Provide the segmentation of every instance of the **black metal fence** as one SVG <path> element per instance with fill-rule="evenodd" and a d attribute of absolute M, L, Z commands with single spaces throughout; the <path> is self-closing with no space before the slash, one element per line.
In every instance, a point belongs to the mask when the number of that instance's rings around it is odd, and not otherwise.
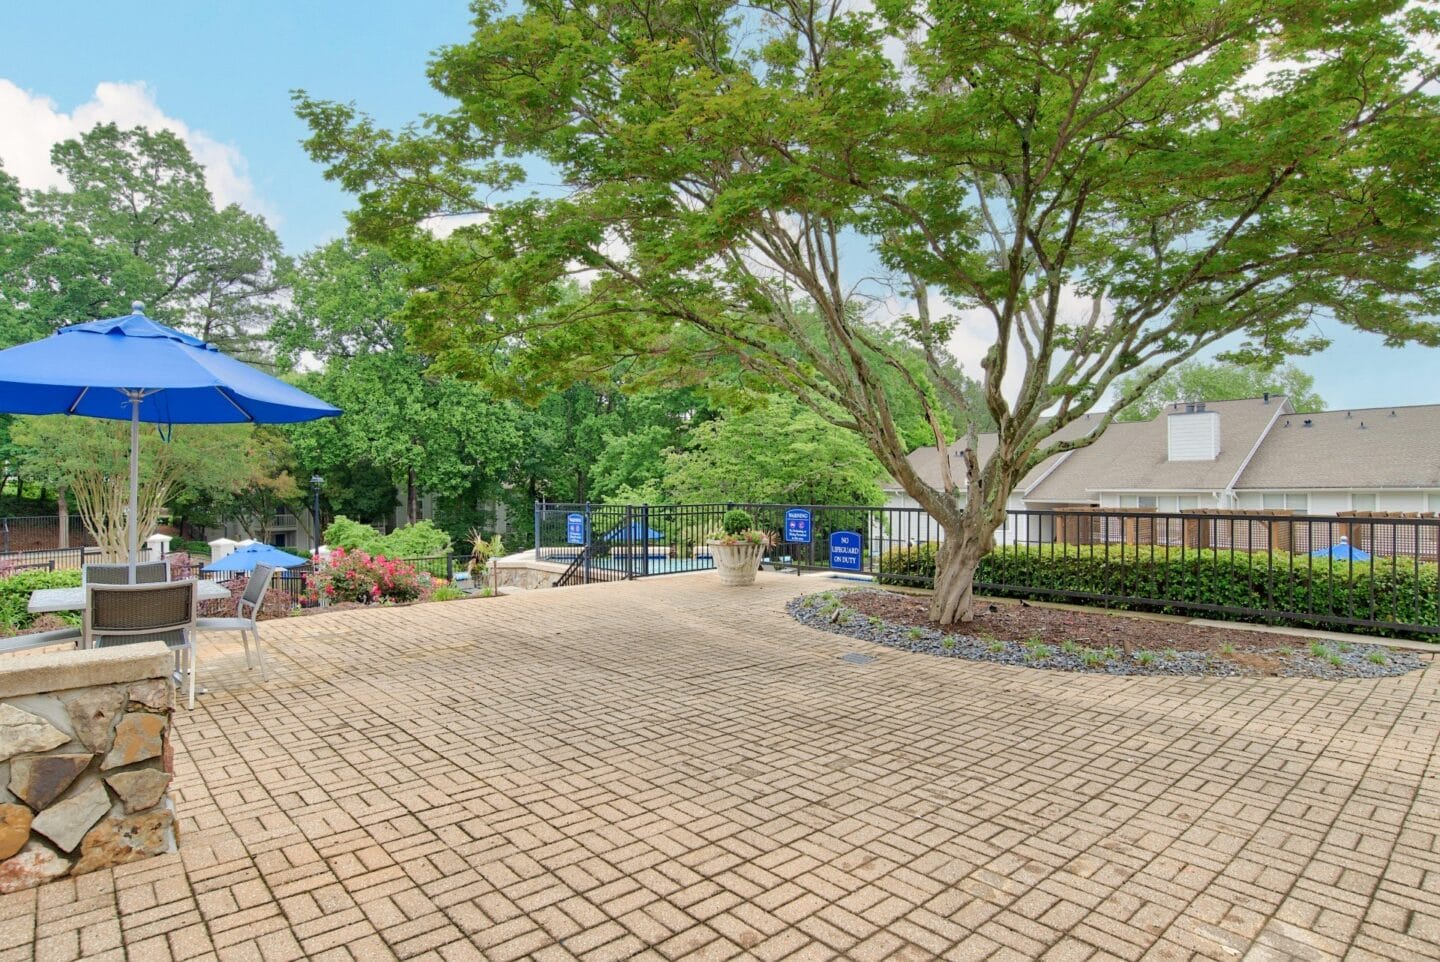
<path fill-rule="evenodd" d="M 882 507 L 723 503 L 662 505 L 535 504 L 535 559 L 578 566 L 575 582 L 620 580 L 714 568 L 708 543 L 722 532 L 725 512 L 739 508 L 751 513 L 756 527 L 769 533 L 771 542 L 763 555 L 767 565 L 800 571 L 843 570 L 863 575 L 879 575 L 879 559 L 887 551 L 942 539 L 940 525 L 924 513 L 913 509 Z M 854 567 L 838 569 L 831 563 L 830 540 L 836 534 L 857 536 L 860 546 Z M 897 580 L 928 585 L 932 577 L 899 574 Z M 787 514 L 804 511 L 806 524 L 799 527 L 787 523 Z"/>
<path fill-rule="evenodd" d="M 59 518 L 55 515 L 38 516 L 20 516 L 0 518 L 0 554 L 60 549 L 61 543 Z M 78 514 L 72 514 L 68 517 L 66 548 L 79 548 L 94 543 Z"/>
<path fill-rule="evenodd" d="M 1440 635 L 1440 516 L 1357 513 L 1322 517 L 1270 512 L 1205 510 L 1164 513 L 1142 509 L 1011 510 L 977 574 L 977 590 L 990 594 L 1253 621 L 1431 636 Z M 758 527 L 772 534 L 765 561 L 779 570 L 828 570 L 870 577 L 883 583 L 921 587 L 933 585 L 935 553 L 944 533 L 931 516 L 915 508 L 765 504 L 603 505 L 536 503 L 534 557 L 569 565 L 570 583 L 634 578 L 713 568 L 706 542 L 719 534 L 725 511 L 739 507 L 751 512 Z"/>
<path fill-rule="evenodd" d="M 102 552 L 96 547 L 76 547 L 62 549 L 32 550 L 0 553 L 0 573 L 10 574 L 26 570 L 49 570 L 80 569 L 85 563 L 101 561 Z"/>

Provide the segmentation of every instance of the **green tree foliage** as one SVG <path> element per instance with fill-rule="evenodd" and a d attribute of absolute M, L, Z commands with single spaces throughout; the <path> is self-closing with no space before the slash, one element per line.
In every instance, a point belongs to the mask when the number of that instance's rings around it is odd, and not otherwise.
<path fill-rule="evenodd" d="M 1217 401 L 1259 397 L 1267 392 L 1288 397 L 1297 412 L 1305 413 L 1323 410 L 1324 402 L 1314 388 L 1314 378 L 1291 363 L 1274 368 L 1251 365 L 1190 361 L 1179 365 L 1156 377 L 1152 370 L 1144 367 L 1118 380 L 1116 390 L 1122 396 L 1133 394 L 1132 386 L 1143 380 L 1150 384 L 1136 400 L 1115 415 L 1117 421 L 1149 421 L 1171 403 L 1191 401 Z"/>
<path fill-rule="evenodd" d="M 407 296 L 404 267 L 388 256 L 341 239 L 302 257 L 292 274 L 293 305 L 276 324 L 275 337 L 282 356 L 310 353 L 326 362 L 323 370 L 306 375 L 302 386 L 345 411 L 342 417 L 289 427 L 298 464 L 325 477 L 331 506 L 380 522 L 393 506 L 396 488 L 404 490 L 407 518 L 417 522 L 421 494 L 473 503 L 480 493 L 507 476 L 521 449 L 520 422 L 512 405 L 491 398 L 482 388 L 447 375 L 430 373 L 427 359 L 410 350 L 397 315 Z M 467 514 L 452 525 L 462 532 L 473 521 Z"/>
<path fill-rule="evenodd" d="M 82 225 L 49 221 L 28 203 L 16 181 L 0 169 L 0 348 L 44 337 L 65 324 L 129 312 L 128 290 L 143 290 L 149 275 L 143 264 L 123 251 L 96 243 Z"/>
<path fill-rule="evenodd" d="M 704 393 L 690 388 L 642 390 L 627 394 L 613 378 L 599 383 L 578 383 L 549 394 L 520 415 L 525 438 L 516 468 L 514 495 L 516 510 L 528 511 L 530 502 L 539 499 L 577 502 L 614 500 L 621 491 L 640 489 L 659 480 L 665 468 L 665 451 L 680 446 L 693 428 L 716 416 L 718 407 Z"/>
<path fill-rule="evenodd" d="M 50 274 L 61 290 L 78 281 L 79 291 L 65 296 L 61 315 L 67 324 L 124 312 L 131 300 L 144 300 L 150 315 L 182 328 L 252 362 L 265 361 L 262 337 L 278 307 L 283 256 L 279 240 L 263 219 L 232 204 L 217 211 L 203 171 L 182 141 L 171 132 L 103 125 L 54 147 L 51 160 L 68 181 L 67 187 L 34 194 L 29 203 L 59 239 L 49 250 Z M 72 241 L 78 233 L 100 250 L 102 272 L 87 276 L 83 259 L 91 254 Z M 55 317 L 58 309 L 52 304 L 45 311 Z"/>
<path fill-rule="evenodd" d="M 383 534 L 372 526 L 355 521 L 341 514 L 336 516 L 332 523 L 326 527 L 323 534 L 324 544 L 330 547 L 364 551 L 372 555 L 382 555 L 388 558 L 429 558 L 448 554 L 452 549 L 452 541 L 449 535 L 430 521 L 426 520 L 403 526 L 387 534 Z"/>
<path fill-rule="evenodd" d="M 405 491 L 409 520 L 418 520 L 420 495 L 427 493 L 452 497 L 468 492 L 474 484 L 503 477 L 518 454 L 521 437 L 512 407 L 493 400 L 479 388 L 451 377 L 431 377 L 420 359 L 402 352 L 368 355 L 328 365 L 325 370 L 304 379 L 301 386 L 344 410 L 342 417 L 291 426 L 289 432 L 298 462 L 326 477 L 378 468 L 385 473 L 386 489 L 379 502 L 393 505 L 396 487 Z"/>
<path fill-rule="evenodd" d="M 273 520 L 282 508 L 293 508 L 303 502 L 304 491 L 295 476 L 294 452 L 283 429 L 271 426 L 255 426 L 236 438 L 244 443 L 244 463 L 248 474 L 238 485 L 232 482 L 217 490 L 181 490 L 171 497 L 168 506 L 173 518 L 205 525 L 235 522 L 247 536 L 269 543 Z M 303 524 L 306 515 L 297 511 L 294 516 Z"/>
<path fill-rule="evenodd" d="M 321 246 L 300 257 L 284 277 L 292 292 L 291 306 L 281 312 L 268 333 L 280 357 L 293 361 L 305 353 L 326 362 L 376 352 L 406 350 L 404 326 L 397 319 L 409 295 L 402 266 L 381 249 L 360 246 L 346 237 Z"/>
<path fill-rule="evenodd" d="M 558 361 L 594 366 L 597 357 L 732 358 L 747 377 L 793 393 L 819 415 L 856 432 L 883 466 L 946 530 L 932 617 L 947 622 L 970 617 L 974 571 L 1004 517 L 1007 498 L 1032 464 L 1097 436 L 1060 442 L 1055 432 L 1103 403 L 1121 376 L 1150 364 L 1155 376 L 1229 338 L 1229 360 L 1276 362 L 1319 346 L 1309 322 L 1317 311 L 1398 344 L 1440 341 L 1440 195 L 1437 62 L 1422 44 L 1440 25 L 1433 2 L 1313 0 L 1055 4 L 1023 0 L 885 0 L 873 6 L 720 3 L 608 6 L 527 0 L 515 6 L 477 5 L 472 37 L 437 54 L 429 76 L 456 109 L 391 133 L 347 105 L 300 99 L 311 151 L 361 203 L 352 223 L 363 240 L 388 244 L 417 265 L 411 327 L 425 349 L 465 370 L 486 368 L 503 348 L 509 369 L 532 372 Z M 993 328 L 981 371 L 984 405 L 1000 437 L 983 463 L 973 442 L 937 487 L 917 476 L 882 370 L 892 370 L 947 445 L 931 389 L 962 411 L 971 401 L 946 368 L 954 308 L 971 310 Z M 924 357 L 926 380 L 917 380 L 868 315 L 876 261 L 916 306 L 897 328 Z M 484 211 L 485 218 L 439 238 L 424 228 L 434 215 Z M 569 295 L 577 268 L 591 272 L 581 298 Z M 1118 400 L 1122 408 L 1150 386 L 1144 379 Z"/>
<path fill-rule="evenodd" d="M 663 483 L 667 493 L 675 502 L 743 502 L 860 505 L 884 504 L 884 495 L 879 482 L 885 472 L 857 435 L 832 425 L 793 399 L 776 397 L 749 409 L 704 423 L 691 432 L 683 450 L 668 454 Z"/>

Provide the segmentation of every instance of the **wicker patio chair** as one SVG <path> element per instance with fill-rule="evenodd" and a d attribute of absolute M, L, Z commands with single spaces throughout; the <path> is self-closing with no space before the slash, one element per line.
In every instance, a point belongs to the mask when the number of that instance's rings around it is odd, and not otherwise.
<path fill-rule="evenodd" d="M 82 571 L 82 582 L 87 585 L 91 584 L 108 585 L 130 585 L 128 564 L 86 564 Z M 163 560 L 136 564 L 134 584 L 155 584 L 169 581 L 169 564 Z"/>
<path fill-rule="evenodd" d="M 198 581 L 189 580 L 162 584 L 120 585 L 88 585 L 83 635 L 86 647 L 101 648 L 152 641 L 161 641 L 183 661 L 182 669 L 188 674 L 188 706 L 193 710 L 196 668 L 193 635 L 197 620 L 196 610 Z"/>
<path fill-rule="evenodd" d="M 264 659 L 258 627 L 258 615 L 270 586 L 275 567 L 258 563 L 251 573 L 246 588 L 236 603 L 236 613 L 234 617 L 212 617 L 200 618 L 196 625 L 201 632 L 218 631 L 239 631 L 245 650 L 247 668 L 252 667 L 249 641 L 248 636 L 253 635 L 255 643 L 255 654 L 260 667 L 262 680 L 266 678 L 268 670 Z"/>

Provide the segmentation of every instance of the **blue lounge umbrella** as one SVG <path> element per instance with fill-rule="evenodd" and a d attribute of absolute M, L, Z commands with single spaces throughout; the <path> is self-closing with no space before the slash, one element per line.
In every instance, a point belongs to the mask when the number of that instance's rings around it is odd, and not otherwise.
<path fill-rule="evenodd" d="M 137 528 L 139 423 L 285 423 L 307 421 L 341 414 L 339 409 L 224 354 L 206 342 L 148 319 L 137 301 L 130 315 L 68 326 L 49 337 L 0 351 L 0 412 L 31 415 L 66 414 L 130 421 L 129 561 L 132 581 L 138 550 Z"/>
<path fill-rule="evenodd" d="M 273 567 L 290 568 L 308 564 L 310 559 L 291 554 L 271 545 L 255 542 L 237 549 L 224 557 L 204 566 L 203 570 L 207 572 L 250 572 L 259 564 L 265 564 Z"/>
<path fill-rule="evenodd" d="M 1371 555 L 1362 549 L 1352 547 L 1348 542 L 1348 538 L 1342 537 L 1338 543 L 1327 547 L 1319 548 L 1311 552 L 1312 556 L 1325 557 L 1348 560 L 1361 561 L 1371 561 Z"/>
<path fill-rule="evenodd" d="M 617 527 L 604 535 L 605 541 L 613 541 L 623 539 L 629 541 L 663 541 L 666 536 L 663 532 L 643 526 L 638 522 L 631 522 L 630 524 Z"/>

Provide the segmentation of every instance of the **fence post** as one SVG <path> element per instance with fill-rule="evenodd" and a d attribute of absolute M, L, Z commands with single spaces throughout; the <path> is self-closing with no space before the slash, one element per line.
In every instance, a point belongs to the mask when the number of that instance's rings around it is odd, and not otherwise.
<path fill-rule="evenodd" d="M 446 577 L 447 583 L 453 583 L 453 577 L 454 573 L 453 564 L 453 555 L 447 553 L 445 557 L 446 567 Z"/>
<path fill-rule="evenodd" d="M 641 577 L 647 577 L 650 573 L 650 560 L 649 549 L 650 545 L 649 530 L 649 503 L 641 505 L 640 530 L 642 546 Z"/>
<path fill-rule="evenodd" d="M 532 532 L 535 558 L 536 562 L 540 560 L 540 528 L 543 505 L 543 501 L 535 501 L 533 505 L 534 522 Z"/>

